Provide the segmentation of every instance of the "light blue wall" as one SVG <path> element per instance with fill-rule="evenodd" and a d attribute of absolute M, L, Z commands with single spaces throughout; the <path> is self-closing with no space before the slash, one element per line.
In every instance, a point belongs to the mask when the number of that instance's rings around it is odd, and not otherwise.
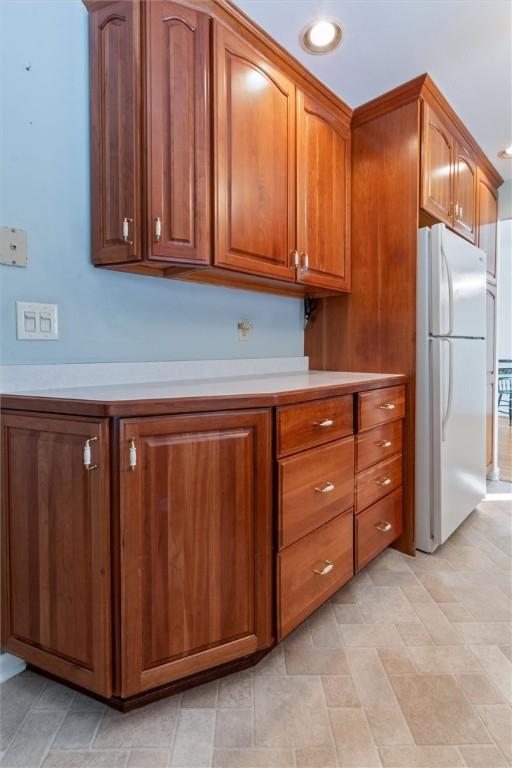
<path fill-rule="evenodd" d="M 302 306 L 300 300 L 205 286 L 190 286 L 182 282 L 96 270 L 89 264 L 89 191 L 87 37 L 87 13 L 80 0 L 2 0 L 0 6 L 0 224 L 28 230 L 29 262 L 28 269 L 0 266 L 2 361 L 8 363 L 156 360 L 303 355 Z M 60 340 L 56 341 L 17 341 L 15 330 L 15 300 L 51 302 L 59 305 Z M 255 327 L 249 342 L 238 342 L 236 324 L 240 318 L 248 318 Z"/>

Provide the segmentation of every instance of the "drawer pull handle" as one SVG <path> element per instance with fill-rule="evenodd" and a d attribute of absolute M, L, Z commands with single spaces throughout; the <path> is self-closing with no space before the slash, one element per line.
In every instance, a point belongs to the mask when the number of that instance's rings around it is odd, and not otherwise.
<path fill-rule="evenodd" d="M 392 524 L 386 521 L 382 521 L 375 524 L 375 528 L 379 531 L 383 532 L 387 532 L 391 530 L 392 526 Z"/>
<path fill-rule="evenodd" d="M 334 422 L 331 418 L 327 418 L 320 421 L 315 421 L 312 423 L 316 426 L 321 427 L 331 427 Z"/>
<path fill-rule="evenodd" d="M 387 440 L 384 440 L 377 442 L 375 446 L 383 448 L 387 448 L 391 447 L 392 443 L 391 441 Z"/>
<path fill-rule="evenodd" d="M 136 446 L 135 439 L 131 438 L 129 442 L 129 471 L 135 471 L 137 464 L 137 451 Z"/>
<path fill-rule="evenodd" d="M 315 575 L 323 576 L 327 574 L 332 570 L 334 566 L 332 562 L 327 560 L 324 561 L 324 566 L 321 570 L 313 569 L 313 573 L 317 574 Z"/>
<path fill-rule="evenodd" d="M 386 410 L 390 411 L 395 409 L 396 405 L 392 403 L 385 403 L 383 404 L 378 406 L 379 409 Z"/>
<path fill-rule="evenodd" d="M 335 484 L 331 482 L 327 482 L 322 485 L 322 486 L 313 488 L 315 491 L 323 494 L 332 492 L 335 488 Z"/>
<path fill-rule="evenodd" d="M 386 486 L 390 485 L 392 481 L 391 480 L 389 477 L 385 477 L 379 480 L 376 480 L 376 483 L 381 486 Z"/>

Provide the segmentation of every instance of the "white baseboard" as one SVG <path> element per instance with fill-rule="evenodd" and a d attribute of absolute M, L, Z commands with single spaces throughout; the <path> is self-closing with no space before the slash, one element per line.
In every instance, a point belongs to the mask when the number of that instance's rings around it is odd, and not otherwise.
<path fill-rule="evenodd" d="M 26 663 L 21 659 L 8 653 L 0 653 L 0 683 L 4 682 L 18 674 L 24 671 L 26 667 Z"/>

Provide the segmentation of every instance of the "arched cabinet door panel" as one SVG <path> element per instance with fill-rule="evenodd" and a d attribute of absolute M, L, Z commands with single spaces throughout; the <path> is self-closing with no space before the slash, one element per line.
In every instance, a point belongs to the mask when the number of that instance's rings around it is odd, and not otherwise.
<path fill-rule="evenodd" d="M 471 152 L 462 142 L 456 141 L 454 157 L 454 212 L 453 229 L 472 243 L 476 243 L 476 193 L 477 169 L 476 162 Z"/>
<path fill-rule="evenodd" d="M 117 264 L 142 260 L 141 213 L 141 129 L 140 34 L 140 5 L 129 0 L 117 0 L 89 14 L 91 154 L 91 202 L 92 260 L 95 265 Z"/>
<path fill-rule="evenodd" d="M 339 112 L 329 109 L 309 95 L 297 92 L 297 249 L 299 253 L 298 283 L 341 291 L 350 289 L 350 249 L 349 245 L 350 217 L 349 195 L 350 175 L 350 129 L 341 121 Z"/>
<path fill-rule="evenodd" d="M 152 260 L 192 263 L 210 263 L 210 134 L 209 103 L 210 17 L 169 0 L 146 3 L 148 131 L 148 253 Z"/>
<path fill-rule="evenodd" d="M 484 173 L 478 167 L 477 176 L 477 245 L 487 254 L 487 280 L 496 281 L 497 228 L 498 214 L 498 196 L 496 190 L 489 181 Z"/>
<path fill-rule="evenodd" d="M 445 123 L 433 109 L 427 104 L 423 102 L 422 150 L 421 160 L 422 164 L 421 208 L 438 220 L 452 226 L 453 197 L 453 172 L 454 140 L 451 132 Z"/>
<path fill-rule="evenodd" d="M 215 155 L 216 233 L 215 262 L 217 266 L 264 276 L 293 281 L 295 277 L 294 261 L 291 254 L 295 247 L 295 86 L 256 49 L 220 25 L 214 23 L 214 77 L 215 99 L 214 109 Z"/>

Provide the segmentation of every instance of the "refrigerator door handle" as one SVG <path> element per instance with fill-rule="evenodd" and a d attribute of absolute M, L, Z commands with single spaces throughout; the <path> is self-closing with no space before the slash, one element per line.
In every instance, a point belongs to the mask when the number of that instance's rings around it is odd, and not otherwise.
<path fill-rule="evenodd" d="M 452 405 L 453 385 L 453 359 L 452 342 L 448 339 L 442 338 L 441 342 L 447 344 L 449 356 L 448 361 L 448 393 L 446 401 L 446 406 L 443 410 L 442 423 L 442 441 L 445 442 L 445 429 L 449 419 Z"/>
<path fill-rule="evenodd" d="M 445 335 L 451 336 L 453 332 L 453 284 L 451 272 L 449 267 L 449 263 L 445 251 L 442 240 L 441 242 L 440 248 L 447 275 L 448 291 L 448 306 L 449 322 L 449 326 L 448 330 Z"/>

